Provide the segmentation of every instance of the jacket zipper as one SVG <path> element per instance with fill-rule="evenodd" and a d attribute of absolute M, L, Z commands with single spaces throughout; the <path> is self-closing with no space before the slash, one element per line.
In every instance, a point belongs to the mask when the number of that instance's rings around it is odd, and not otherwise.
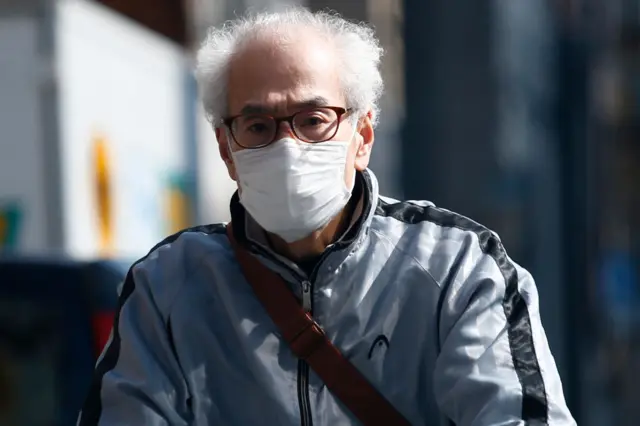
<path fill-rule="evenodd" d="M 309 366 L 304 360 L 300 359 L 298 361 L 298 372 L 297 376 L 298 396 L 300 410 L 301 424 L 303 426 L 312 426 L 313 422 L 311 413 L 308 381 L 309 379 Z M 312 285 L 310 281 L 306 280 L 302 282 L 302 306 L 305 312 L 311 312 L 311 291 Z"/>
<path fill-rule="evenodd" d="M 343 245 L 339 243 L 337 243 L 322 255 L 311 274 L 311 280 L 304 279 L 301 274 L 282 262 L 260 247 L 256 245 L 252 245 L 252 249 L 284 266 L 292 271 L 301 280 L 302 292 L 302 307 L 307 312 L 312 313 L 312 302 L 313 284 L 319 271 L 319 267 L 329 254 Z M 299 359 L 297 370 L 297 387 L 298 399 L 300 410 L 301 426 L 313 426 L 312 414 L 311 412 L 309 390 L 309 366 L 306 361 Z"/>
<path fill-rule="evenodd" d="M 309 366 L 307 362 L 303 360 L 298 360 L 298 396 L 300 409 L 301 423 L 302 426 L 312 426 L 313 424 L 310 402 L 309 389 Z M 325 252 L 320 258 L 311 274 L 310 280 L 303 280 L 301 284 L 302 286 L 302 307 L 307 312 L 312 313 L 313 303 L 312 304 L 313 285 L 316 279 L 321 264 L 328 256 L 332 252 L 336 249 L 336 244 Z"/>

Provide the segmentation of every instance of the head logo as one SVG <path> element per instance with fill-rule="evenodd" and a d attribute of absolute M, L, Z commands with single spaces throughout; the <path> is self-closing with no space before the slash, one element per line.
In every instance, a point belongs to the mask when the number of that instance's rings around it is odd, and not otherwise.
<path fill-rule="evenodd" d="M 384 335 L 379 335 L 374 340 L 370 348 L 368 355 L 368 359 L 372 358 L 374 354 L 374 350 L 376 350 L 376 348 L 381 348 L 382 346 L 386 346 L 387 350 L 389 347 L 389 342 L 388 338 Z"/>

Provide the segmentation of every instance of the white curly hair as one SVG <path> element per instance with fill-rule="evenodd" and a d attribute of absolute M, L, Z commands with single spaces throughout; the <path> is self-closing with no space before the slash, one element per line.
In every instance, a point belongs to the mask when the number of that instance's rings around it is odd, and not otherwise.
<path fill-rule="evenodd" d="M 212 27 L 200 47 L 197 56 L 196 75 L 207 119 L 217 126 L 221 124 L 221 120 L 227 113 L 227 86 L 229 65 L 235 53 L 243 43 L 269 31 L 278 36 L 286 37 L 286 32 L 283 28 L 307 28 L 315 30 L 331 39 L 337 51 L 341 67 L 340 78 L 348 108 L 352 108 L 361 116 L 372 110 L 372 123 L 377 124 L 378 114 L 378 103 L 384 86 L 379 67 L 383 51 L 373 29 L 366 24 L 347 21 L 336 13 L 324 12 L 312 12 L 300 5 L 278 11 L 250 13 L 240 18 L 227 22 L 220 27 Z"/>

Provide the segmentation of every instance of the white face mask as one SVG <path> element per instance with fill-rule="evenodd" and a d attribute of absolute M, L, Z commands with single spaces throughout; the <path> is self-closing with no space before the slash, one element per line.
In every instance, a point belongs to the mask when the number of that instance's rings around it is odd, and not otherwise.
<path fill-rule="evenodd" d="M 274 142 L 265 148 L 253 150 L 247 149 L 231 153 L 234 161 L 241 188 L 240 201 L 245 208 L 263 229 L 279 236 L 289 243 L 299 240 L 324 227 L 344 208 L 350 198 L 356 175 L 348 187 L 345 182 L 345 170 L 350 141 L 329 141 L 312 144 L 303 142 L 290 138 L 285 138 Z"/>

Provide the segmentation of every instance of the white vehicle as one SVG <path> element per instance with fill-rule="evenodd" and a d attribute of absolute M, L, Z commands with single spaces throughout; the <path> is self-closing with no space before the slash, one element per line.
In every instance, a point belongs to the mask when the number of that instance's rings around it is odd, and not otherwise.
<path fill-rule="evenodd" d="M 217 220 L 226 213 L 228 196 L 232 189 L 222 163 L 198 172 L 198 162 L 207 163 L 195 153 L 204 146 L 206 156 L 219 161 L 213 133 L 200 116 L 188 59 L 182 48 L 97 3 L 79 0 L 23 0 L 0 4 L 0 239 L 0 244 L 22 252 L 60 251 L 75 257 L 116 256 L 139 257 L 167 235 L 197 220 Z M 195 203 L 198 193 L 208 195 L 198 212 Z M 221 203 L 216 197 L 217 182 L 221 182 Z M 194 184 L 199 177 L 203 181 L 198 192 Z"/>

